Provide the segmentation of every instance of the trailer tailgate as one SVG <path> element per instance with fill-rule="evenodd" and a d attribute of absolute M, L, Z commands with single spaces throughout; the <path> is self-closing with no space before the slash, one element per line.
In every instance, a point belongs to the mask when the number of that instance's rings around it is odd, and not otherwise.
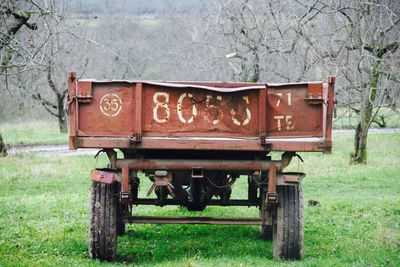
<path fill-rule="evenodd" d="M 316 82 L 280 84 L 205 82 L 173 82 L 114 80 L 75 80 L 75 73 L 69 73 L 70 148 L 75 149 L 82 147 L 135 149 L 182 149 L 205 150 L 235 150 L 258 151 L 266 150 L 293 151 L 313 151 L 330 152 L 334 78 L 328 78 L 328 83 Z"/>

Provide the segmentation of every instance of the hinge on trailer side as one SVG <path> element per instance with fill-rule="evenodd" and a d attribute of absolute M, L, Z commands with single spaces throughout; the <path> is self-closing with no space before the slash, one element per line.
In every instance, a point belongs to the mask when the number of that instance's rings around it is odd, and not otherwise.
<path fill-rule="evenodd" d="M 75 96 L 78 102 L 85 103 L 89 103 L 91 102 L 93 97 L 92 94 L 92 82 L 88 81 L 79 81 L 77 87 L 77 92 L 76 96 Z"/>
<path fill-rule="evenodd" d="M 130 139 L 130 143 L 133 144 L 134 144 L 138 143 L 142 141 L 142 133 L 134 133 Z"/>
<path fill-rule="evenodd" d="M 83 103 L 90 103 L 92 100 L 93 96 L 89 95 L 78 95 L 74 98 L 76 98 L 78 102 Z"/>
<path fill-rule="evenodd" d="M 323 87 L 322 83 L 309 83 L 308 86 L 308 90 L 307 97 L 304 98 L 304 100 L 308 101 L 309 104 L 316 105 L 323 103 L 326 104 L 323 98 Z"/>
<path fill-rule="evenodd" d="M 260 143 L 266 150 L 270 150 L 271 148 L 271 143 L 266 141 L 266 136 L 262 135 L 261 137 L 260 135 Z"/>

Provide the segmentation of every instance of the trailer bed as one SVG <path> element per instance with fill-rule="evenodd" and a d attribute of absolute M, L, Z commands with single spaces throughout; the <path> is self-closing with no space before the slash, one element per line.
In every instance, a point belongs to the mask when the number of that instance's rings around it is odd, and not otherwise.
<path fill-rule="evenodd" d="M 334 77 L 329 77 L 327 83 L 317 82 L 278 84 L 209 82 L 177 82 L 118 80 L 76 80 L 74 73 L 70 73 L 69 80 L 70 130 L 70 149 L 85 148 L 117 148 L 127 150 L 154 150 L 255 151 L 308 151 L 329 153 L 331 149 L 331 125 L 333 105 L 333 93 Z"/>

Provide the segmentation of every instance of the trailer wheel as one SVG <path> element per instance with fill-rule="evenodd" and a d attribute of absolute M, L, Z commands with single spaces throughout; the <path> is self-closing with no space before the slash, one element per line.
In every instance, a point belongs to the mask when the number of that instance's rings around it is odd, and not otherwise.
<path fill-rule="evenodd" d="M 91 188 L 91 206 L 89 240 L 89 255 L 91 258 L 105 260 L 113 260 L 116 258 L 117 240 L 117 206 L 118 204 L 116 183 L 111 185 L 107 184 L 94 182 Z"/>
<path fill-rule="evenodd" d="M 277 192 L 279 200 L 274 213 L 273 224 L 273 253 L 275 258 L 282 259 L 288 259 L 292 260 L 297 259 L 301 259 L 303 253 L 304 233 L 303 201 L 301 186 L 277 186 Z"/>

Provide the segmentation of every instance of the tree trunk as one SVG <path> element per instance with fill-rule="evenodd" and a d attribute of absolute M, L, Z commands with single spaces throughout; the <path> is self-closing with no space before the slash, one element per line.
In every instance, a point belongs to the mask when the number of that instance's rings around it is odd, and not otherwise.
<path fill-rule="evenodd" d="M 372 117 L 373 105 L 376 97 L 378 84 L 380 76 L 380 70 L 381 58 L 378 58 L 373 66 L 370 81 L 370 87 L 365 87 L 362 96 L 362 100 L 360 112 L 360 119 L 357 125 L 355 133 L 354 148 L 354 153 L 351 154 L 351 163 L 362 164 L 367 164 L 367 141 L 368 131 L 372 121 Z"/>
<path fill-rule="evenodd" d="M 58 118 L 59 128 L 61 133 L 66 133 L 64 134 L 68 133 L 68 127 L 66 117 L 60 117 Z"/>
<path fill-rule="evenodd" d="M 354 148 L 354 152 L 351 156 L 351 163 L 357 163 L 366 164 L 367 162 L 367 141 L 368 129 L 365 130 L 363 126 L 361 126 L 365 123 L 361 123 L 361 120 L 357 125 L 355 132 Z"/>
<path fill-rule="evenodd" d="M 47 77 L 48 85 L 55 95 L 57 99 L 57 104 L 51 104 L 51 102 L 47 101 L 42 101 L 42 103 L 45 107 L 48 112 L 56 117 L 57 117 L 59 125 L 59 129 L 61 133 L 67 133 L 68 129 L 67 120 L 67 115 L 65 110 L 64 109 L 64 101 L 66 96 L 67 90 L 61 90 L 57 87 L 55 82 L 54 81 L 53 73 L 52 72 L 53 68 L 52 64 L 53 64 L 51 60 L 49 60 L 48 64 L 47 73 Z M 50 110 L 46 105 L 51 106 L 54 110 Z"/>
<path fill-rule="evenodd" d="M 64 109 L 64 96 L 61 97 L 57 96 L 58 100 L 57 108 L 58 110 L 58 117 L 57 115 L 59 127 L 61 133 L 66 133 L 68 132 L 67 115 Z"/>
<path fill-rule="evenodd" d="M 7 156 L 7 150 L 6 145 L 3 140 L 1 133 L 0 134 L 0 157 L 4 157 Z"/>

